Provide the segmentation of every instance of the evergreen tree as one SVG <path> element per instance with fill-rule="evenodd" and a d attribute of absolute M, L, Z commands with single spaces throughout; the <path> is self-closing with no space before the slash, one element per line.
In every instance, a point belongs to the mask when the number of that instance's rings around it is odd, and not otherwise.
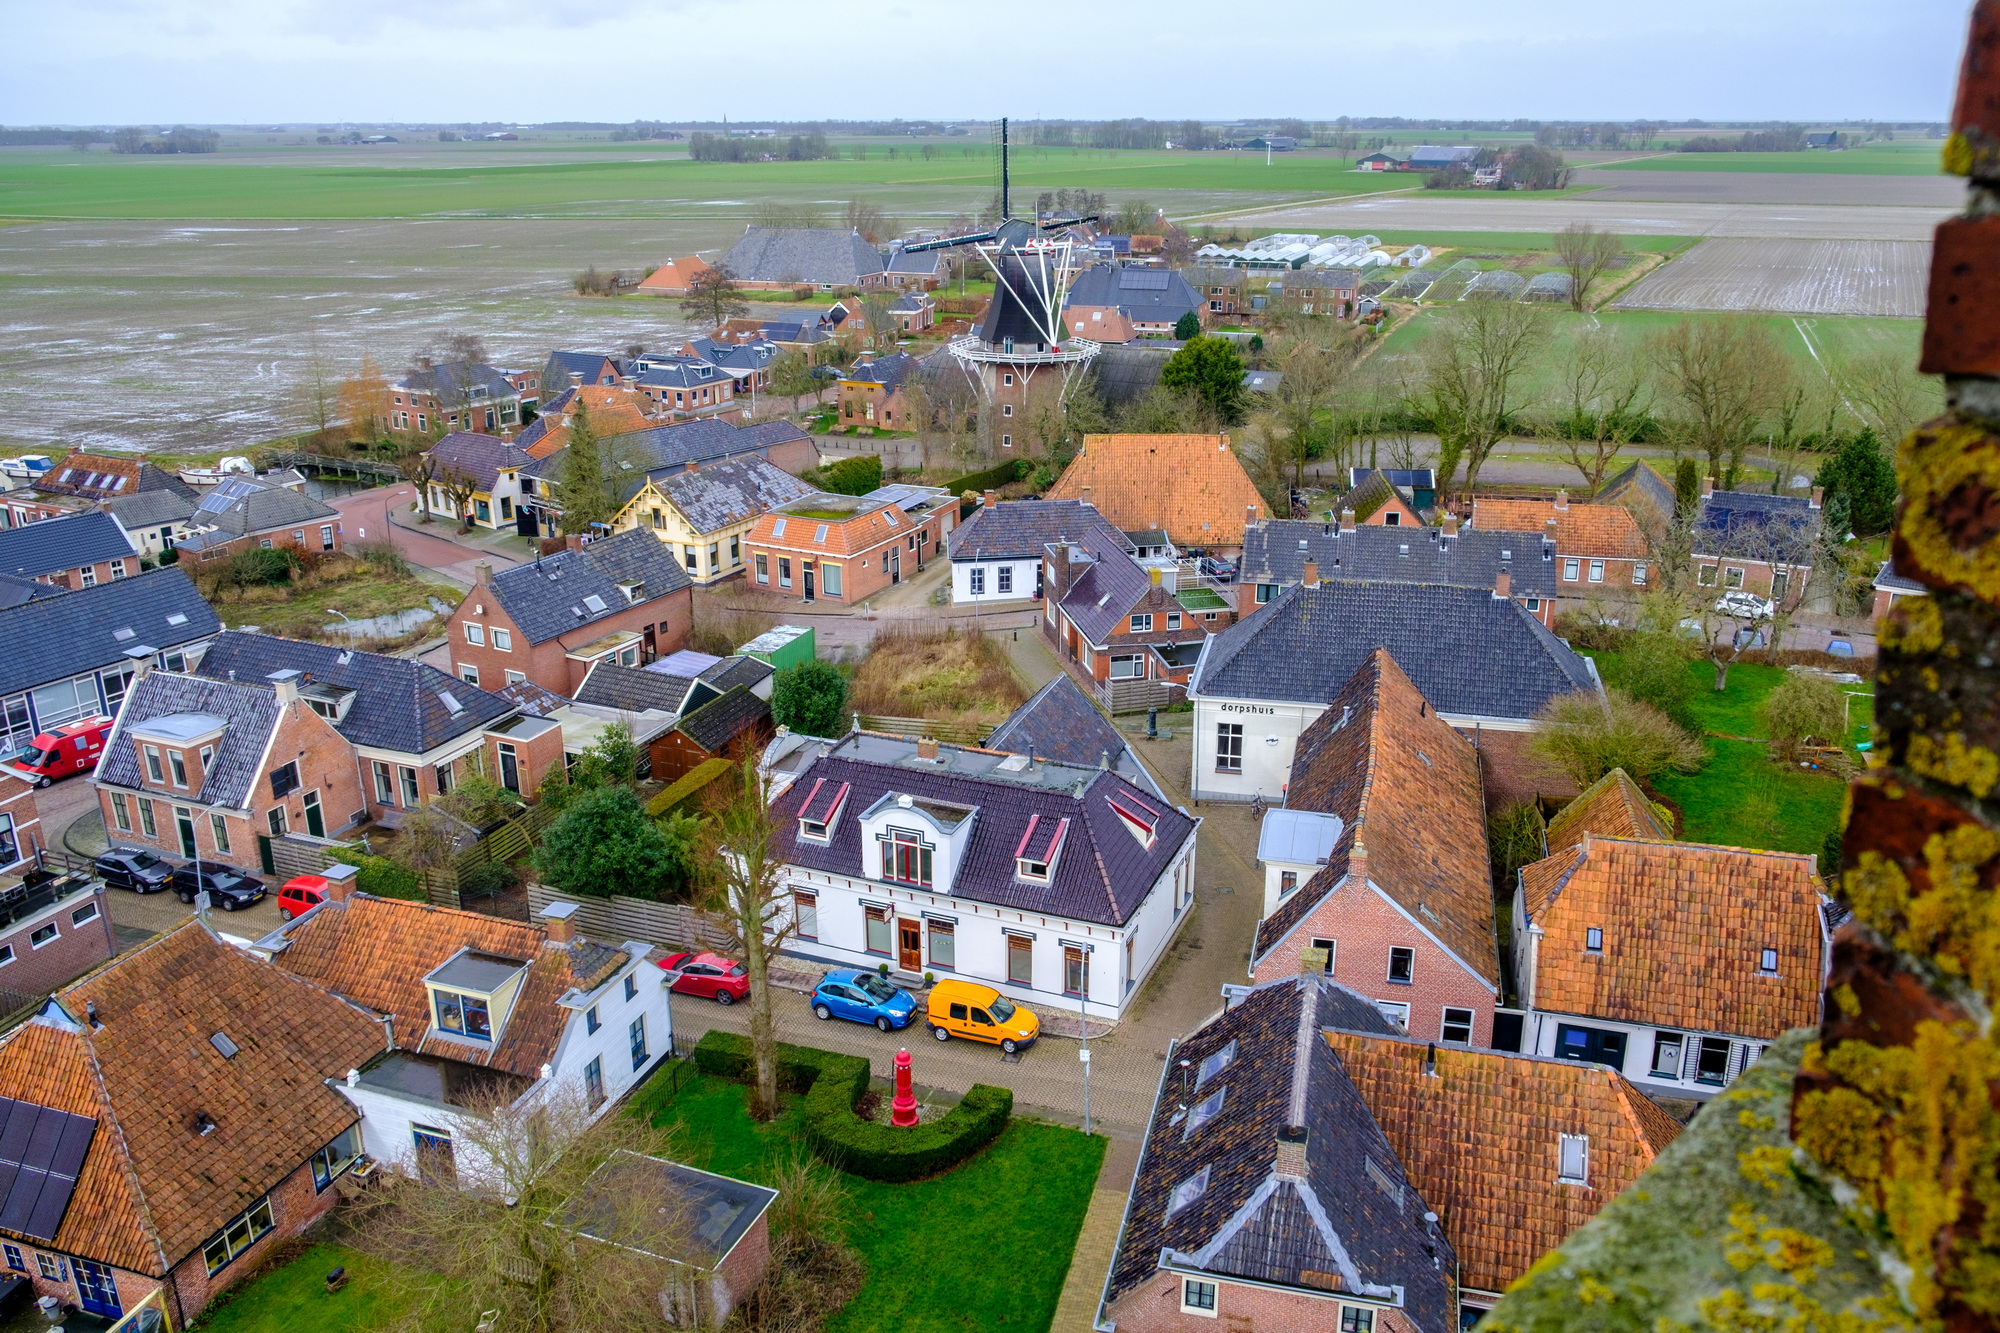
<path fill-rule="evenodd" d="M 1198 314 L 1191 310 L 1186 312 L 1177 320 L 1173 330 L 1173 335 L 1176 340 L 1187 342 L 1201 335 L 1201 326 Z"/>
<path fill-rule="evenodd" d="M 1227 339 L 1204 335 L 1194 338 L 1172 355 L 1162 369 L 1159 384 L 1168 389 L 1188 389 L 1213 408 L 1226 425 L 1240 421 L 1245 366 L 1233 344 Z"/>
<path fill-rule="evenodd" d="M 581 535 L 589 533 L 593 524 L 606 524 L 615 516 L 617 505 L 605 444 L 595 433 L 589 424 L 586 406 L 580 397 L 569 428 L 569 437 L 557 470 L 557 499 L 562 509 L 561 526 L 566 535 Z"/>
<path fill-rule="evenodd" d="M 1892 464 L 1885 454 L 1872 430 L 1866 429 L 1848 439 L 1834 456 L 1821 465 L 1814 484 L 1824 488 L 1829 519 L 1836 500 L 1846 500 L 1849 521 L 1856 536 L 1866 537 L 1887 531 L 1893 520 L 1898 481 Z"/>

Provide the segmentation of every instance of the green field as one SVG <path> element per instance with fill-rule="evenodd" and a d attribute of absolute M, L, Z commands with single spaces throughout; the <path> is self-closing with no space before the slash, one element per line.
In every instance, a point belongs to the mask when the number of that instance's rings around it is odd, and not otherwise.
<path fill-rule="evenodd" d="M 1908 140 L 1873 144 L 1835 152 L 1821 150 L 1771 153 L 1669 153 L 1600 165 L 1618 171 L 1636 170 L 1901 175 L 1939 175 L 1941 143 L 1937 141 Z"/>

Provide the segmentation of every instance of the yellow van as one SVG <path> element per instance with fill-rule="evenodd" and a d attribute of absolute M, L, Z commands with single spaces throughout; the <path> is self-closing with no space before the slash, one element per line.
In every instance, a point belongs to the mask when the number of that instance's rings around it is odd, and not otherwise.
<path fill-rule="evenodd" d="M 992 987 L 955 979 L 943 979 L 932 988 L 927 1000 L 927 1023 L 936 1039 L 943 1042 L 955 1036 L 998 1044 L 1008 1054 L 1032 1045 L 1039 1033 L 1039 1021 L 1031 1011 L 1013 1004 Z"/>

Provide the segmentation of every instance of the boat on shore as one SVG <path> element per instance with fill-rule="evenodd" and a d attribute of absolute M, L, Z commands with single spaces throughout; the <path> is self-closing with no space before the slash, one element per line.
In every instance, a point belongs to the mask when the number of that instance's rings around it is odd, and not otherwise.
<path fill-rule="evenodd" d="M 178 478 L 186 484 L 199 487 L 215 485 L 234 476 L 251 475 L 254 471 L 249 459 L 242 456 L 223 456 L 215 467 L 182 468 L 178 470 Z"/>

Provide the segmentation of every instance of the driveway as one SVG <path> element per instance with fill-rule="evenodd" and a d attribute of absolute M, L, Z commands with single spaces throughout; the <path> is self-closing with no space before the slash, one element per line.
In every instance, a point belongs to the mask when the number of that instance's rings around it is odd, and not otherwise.
<path fill-rule="evenodd" d="M 345 540 L 357 544 L 387 540 L 413 564 L 437 571 L 468 589 L 475 582 L 474 565 L 483 560 L 492 563 L 497 571 L 520 563 L 518 559 L 467 540 L 460 541 L 449 523 L 419 524 L 411 515 L 416 492 L 410 483 L 403 482 L 346 495 L 330 502 L 342 515 Z"/>

